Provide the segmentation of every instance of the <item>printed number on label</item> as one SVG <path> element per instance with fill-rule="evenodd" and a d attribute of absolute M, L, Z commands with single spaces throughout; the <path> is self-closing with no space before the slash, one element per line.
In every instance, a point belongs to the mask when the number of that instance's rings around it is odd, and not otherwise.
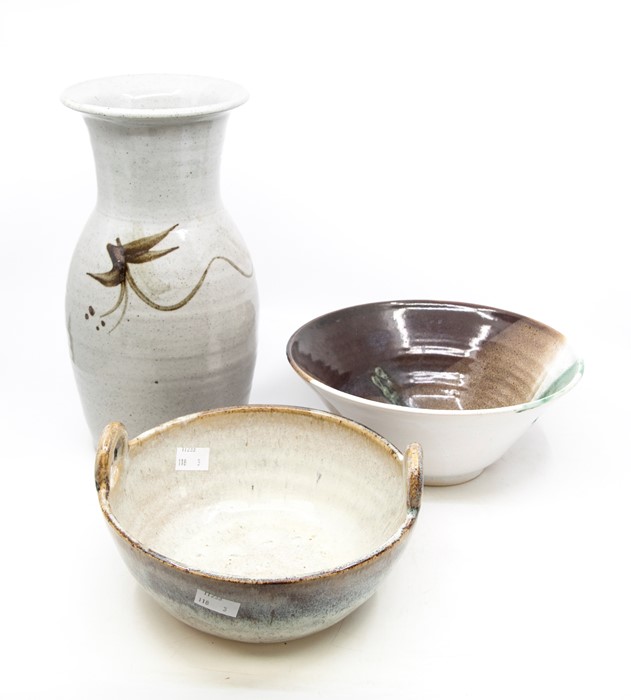
<path fill-rule="evenodd" d="M 190 447 L 178 447 L 176 450 L 176 463 L 175 467 L 177 471 L 207 471 L 209 468 L 209 458 L 210 448 Z"/>
<path fill-rule="evenodd" d="M 240 603 L 221 598 L 201 589 L 197 589 L 197 590 L 194 602 L 199 605 L 215 612 L 232 617 L 236 617 L 240 607 Z"/>

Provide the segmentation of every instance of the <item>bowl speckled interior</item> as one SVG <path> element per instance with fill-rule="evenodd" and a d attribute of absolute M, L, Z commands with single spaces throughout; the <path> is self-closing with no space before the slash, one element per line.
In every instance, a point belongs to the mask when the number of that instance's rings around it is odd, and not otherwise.
<path fill-rule="evenodd" d="M 331 624 L 353 610 L 370 595 L 414 523 L 420 501 L 420 459 L 413 445 L 406 460 L 394 447 L 370 431 L 347 420 L 321 412 L 281 407 L 243 407 L 206 412 L 171 422 L 127 443 L 121 424 L 112 424 L 104 433 L 97 461 L 97 483 L 102 507 L 131 570 L 148 591 L 176 617 L 204 631 L 243 641 L 280 641 L 308 634 Z M 199 592 L 239 607 L 234 617 L 198 604 Z M 178 468 L 179 461 L 194 469 Z"/>
<path fill-rule="evenodd" d="M 502 454 L 537 416 L 507 418 L 537 408 L 568 391 L 579 379 L 584 368 L 561 333 L 530 318 L 494 308 L 462 303 L 431 301 L 389 301 L 341 309 L 312 320 L 295 332 L 288 342 L 287 353 L 294 370 L 318 392 L 330 409 L 366 424 L 399 446 L 413 436 L 422 443 L 426 461 L 426 483 L 456 483 L 472 478 Z M 469 439 L 471 432 L 484 432 L 476 443 Z M 504 418 L 483 418 L 492 414 L 505 414 Z"/>

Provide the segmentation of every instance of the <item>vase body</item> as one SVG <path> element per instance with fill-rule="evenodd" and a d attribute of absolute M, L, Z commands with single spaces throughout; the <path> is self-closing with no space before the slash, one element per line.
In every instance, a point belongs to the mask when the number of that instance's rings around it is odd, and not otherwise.
<path fill-rule="evenodd" d="M 62 98 L 67 105 L 84 113 L 93 146 L 98 188 L 97 203 L 79 239 L 69 269 L 66 299 L 66 321 L 72 362 L 85 415 L 95 442 L 104 426 L 112 420 L 122 421 L 133 436 L 175 417 L 210 408 L 248 403 L 256 352 L 257 293 L 252 262 L 240 234 L 222 204 L 219 189 L 219 164 L 228 111 L 247 99 L 244 90 L 228 82 L 184 76 L 131 76 L 91 81 L 69 89 Z"/>

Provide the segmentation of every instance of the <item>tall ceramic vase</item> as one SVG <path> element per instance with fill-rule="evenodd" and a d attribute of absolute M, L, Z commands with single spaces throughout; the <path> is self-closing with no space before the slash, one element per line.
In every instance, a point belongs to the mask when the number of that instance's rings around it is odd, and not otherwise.
<path fill-rule="evenodd" d="M 221 80 L 193 76 L 139 75 L 93 80 L 70 87 L 61 97 L 65 105 L 83 113 L 92 140 L 98 187 L 97 203 L 76 246 L 69 272 L 66 301 L 66 319 L 72 363 L 86 418 L 95 440 L 104 426 L 112 420 L 122 421 L 132 436 L 177 416 L 209 408 L 247 403 L 255 364 L 256 344 L 257 291 L 251 259 L 239 233 L 220 200 L 219 165 L 228 112 L 248 99 L 243 87 Z"/>

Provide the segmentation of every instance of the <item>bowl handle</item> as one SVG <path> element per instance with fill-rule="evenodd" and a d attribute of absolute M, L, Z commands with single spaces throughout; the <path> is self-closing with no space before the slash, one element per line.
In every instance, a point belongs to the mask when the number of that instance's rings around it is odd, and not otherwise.
<path fill-rule="evenodd" d="M 404 459 L 407 475 L 408 509 L 414 511 L 419 511 L 421 504 L 421 500 L 424 484 L 422 449 L 418 443 L 410 443 L 405 452 Z"/>
<path fill-rule="evenodd" d="M 128 462 L 128 435 L 124 425 L 118 422 L 112 422 L 105 427 L 101 435 L 97 449 L 95 464 L 95 480 L 97 491 L 104 491 L 107 495 L 110 489 L 115 485 L 120 473 L 120 469 Z"/>

